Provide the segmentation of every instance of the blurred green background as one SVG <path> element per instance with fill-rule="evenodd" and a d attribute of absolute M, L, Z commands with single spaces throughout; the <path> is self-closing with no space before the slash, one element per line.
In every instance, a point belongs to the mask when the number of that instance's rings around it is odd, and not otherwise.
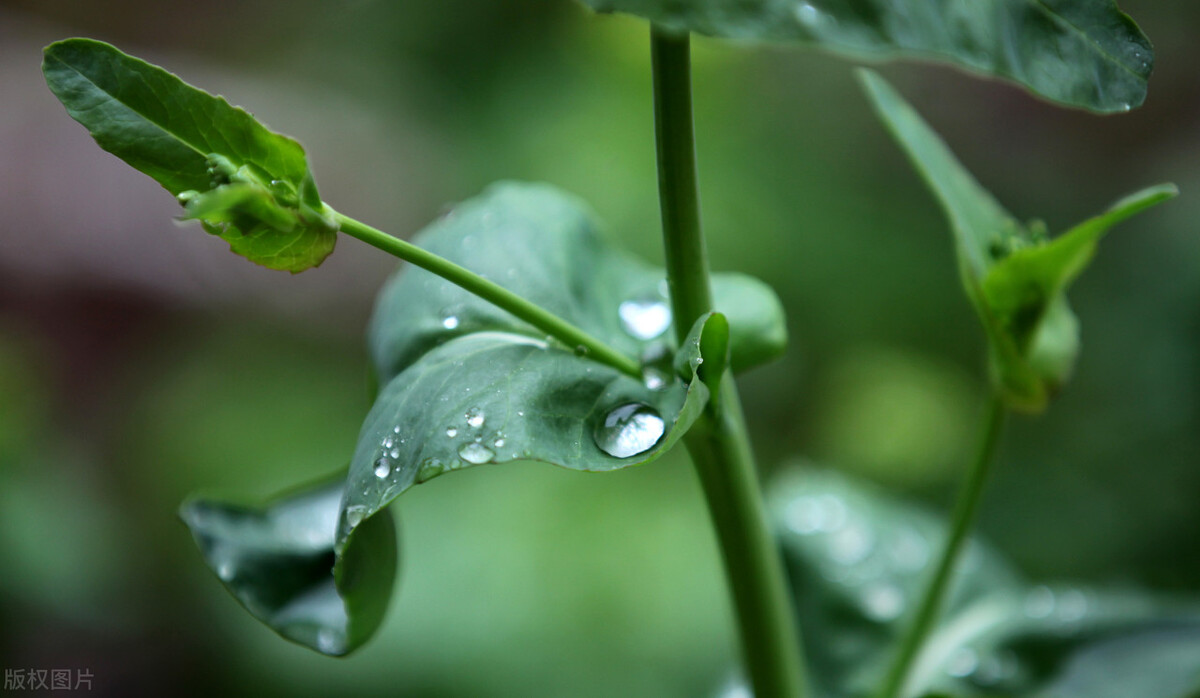
<path fill-rule="evenodd" d="M 254 1 L 204 4 L 22 0 L 0 4 L 0 489 L 0 666 L 92 669 L 97 695 L 710 696 L 729 680 L 735 650 L 716 550 L 696 483 L 682 455 L 631 471 L 592 476 L 536 465 L 479 468 L 416 488 L 397 503 L 403 555 L 397 595 L 379 638 L 348 660 L 328 659 L 281 641 L 240 609 L 207 570 L 174 509 L 193 490 L 262 496 L 336 469 L 348 459 L 368 403 L 362 334 L 375 291 L 394 265 L 349 238 L 323 267 L 295 277 L 254 267 L 199 230 L 171 225 L 178 206 L 158 186 L 97 148 L 43 86 L 39 48 L 55 39 L 81 34 L 113 42 L 255 112 L 264 122 L 305 142 L 327 201 L 362 220 L 407 237 L 452 203 L 501 178 L 549 181 L 592 202 L 612 236 L 650 260 L 660 259 L 646 26 L 635 20 L 592 16 L 568 0 L 385 2 Z M 893 65 L 883 70 L 1019 218 L 1043 217 L 1058 232 L 1142 185 L 1175 180 L 1184 195 L 1116 230 L 1072 294 L 1085 342 L 1076 378 L 1043 419 L 1013 421 L 981 520 L 982 531 L 1031 576 L 1184 591 L 1200 587 L 1200 82 L 1200 4 L 1123 1 L 1157 46 L 1158 65 L 1146 107 L 1115 118 L 1053 108 L 1014 88 L 929 65 Z M 745 376 L 744 400 L 763 467 L 834 467 L 861 474 L 944 510 L 970 448 L 983 396 L 982 336 L 957 283 L 948 229 L 937 206 L 870 112 L 846 62 L 808 51 L 694 41 L 697 121 L 705 218 L 715 267 L 752 272 L 774 285 L 788 309 L 792 346 L 784 360 Z"/>

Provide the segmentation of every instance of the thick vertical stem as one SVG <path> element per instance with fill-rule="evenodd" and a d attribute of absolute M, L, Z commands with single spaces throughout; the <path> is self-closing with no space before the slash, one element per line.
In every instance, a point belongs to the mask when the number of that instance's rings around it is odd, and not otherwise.
<path fill-rule="evenodd" d="M 752 453 L 734 381 L 727 375 L 719 392 L 720 398 L 684 438 L 703 488 L 722 555 L 736 615 L 746 671 L 756 698 L 798 698 L 806 693 L 799 636 L 778 549 L 770 533 Z M 666 260 L 676 332 L 681 342 L 696 319 L 712 308 L 708 263 L 701 227 L 692 115 L 689 41 L 687 35 L 675 35 L 654 27 L 651 34 L 659 182 Z"/>
<path fill-rule="evenodd" d="M 879 698 L 897 698 L 903 689 L 918 653 L 939 615 L 961 552 L 976 518 L 978 509 L 994 457 L 1007 412 L 1003 402 L 998 396 L 994 396 L 989 405 L 978 451 L 958 497 L 952 517 L 952 528 L 943 548 L 937 567 L 892 664 L 879 693 Z"/>

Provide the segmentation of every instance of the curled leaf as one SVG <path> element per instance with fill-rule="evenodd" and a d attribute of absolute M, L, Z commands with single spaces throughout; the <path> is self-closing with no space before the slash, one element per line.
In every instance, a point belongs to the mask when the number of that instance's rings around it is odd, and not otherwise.
<path fill-rule="evenodd" d="M 341 656 L 363 644 L 379 627 L 391 595 L 397 560 L 395 528 L 388 511 L 364 521 L 335 553 L 336 522 L 344 492 L 344 475 L 276 498 L 261 507 L 249 507 L 205 499 L 191 499 L 182 506 L 180 516 L 190 529 L 206 561 L 231 594 L 260 621 L 285 638 L 328 655 Z"/>

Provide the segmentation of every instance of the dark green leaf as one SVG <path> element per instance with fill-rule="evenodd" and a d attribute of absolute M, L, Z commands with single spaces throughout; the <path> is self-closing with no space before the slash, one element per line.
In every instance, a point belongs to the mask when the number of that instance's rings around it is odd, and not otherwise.
<path fill-rule="evenodd" d="M 181 516 L 190 529 L 208 564 L 238 601 L 253 615 L 285 638 L 329 655 L 342 656 L 364 643 L 378 629 L 392 592 L 397 561 L 395 529 L 389 512 L 382 512 L 362 523 L 335 554 L 336 523 L 344 490 L 344 474 L 336 478 L 274 499 L 261 509 L 196 498 L 182 505 Z"/>
<path fill-rule="evenodd" d="M 1200 689 L 1200 605 L 1165 602 L 1144 593 L 1103 591 L 1069 586 L 1032 585 L 1023 579 L 977 539 L 969 544 L 946 610 L 916 661 L 905 695 L 940 696 L 1018 696 L 1033 698 L 1193 698 Z M 811 640 L 805 645 L 820 694 L 835 698 L 873 694 L 906 619 L 904 613 L 914 605 L 944 538 L 944 527 L 930 514 L 892 499 L 870 487 L 830 472 L 793 469 L 771 487 L 771 511 L 780 534 L 802 626 Z"/>
<path fill-rule="evenodd" d="M 1178 192 L 1173 185 L 1160 185 L 1127 197 L 1105 213 L 1087 221 L 1051 242 L 1040 224 L 1021 225 L 980 186 L 916 112 L 881 77 L 867 70 L 859 73 L 877 111 L 942 204 L 952 225 L 963 285 L 987 332 L 994 382 L 1011 408 L 1035 412 L 1044 409 L 1049 399 L 1068 378 L 1078 352 L 1078 324 L 1066 300 L 1065 291 L 1092 258 L 1097 241 L 1113 225 L 1138 212 L 1171 198 Z"/>
<path fill-rule="evenodd" d="M 1007 78 L 1052 101 L 1101 112 L 1126 111 L 1143 103 L 1153 64 L 1153 48 L 1134 22 L 1110 0 L 696 0 L 582 0 L 596 11 L 633 13 L 670 29 L 741 40 L 758 39 L 808 44 L 854 58 L 878 59 L 911 58 L 941 60 L 977 73 Z"/>
<path fill-rule="evenodd" d="M 671 369 L 674 350 L 667 302 L 660 293 L 661 273 L 615 251 L 597 234 L 590 212 L 575 199 L 546 186 L 503 184 L 458 207 L 419 236 L 421 246 L 500 283 L 629 355 L 643 357 L 645 374 L 639 381 L 545 336 L 501 310 L 422 270 L 406 267 L 383 291 L 372 325 L 371 344 L 383 388 L 364 425 L 351 467 L 344 531 L 412 486 L 447 471 L 483 464 L 525 460 L 543 461 L 578 470 L 607 471 L 644 463 L 659 457 L 685 432 L 706 404 L 710 393 L 702 380 L 682 381 Z M 697 339 L 682 350 L 696 352 L 701 340 Z"/>
<path fill-rule="evenodd" d="M 207 230 L 228 240 L 234 251 L 264 266 L 296 272 L 319 264 L 333 249 L 337 231 L 321 203 L 301 146 L 296 141 L 267 129 L 244 110 L 189 85 L 167 71 L 130 56 L 105 43 L 87 39 L 70 39 L 49 45 L 44 52 L 43 71 L 48 85 L 74 119 L 86 127 L 101 147 L 151 177 L 188 206 L 188 217 L 202 219 Z"/>

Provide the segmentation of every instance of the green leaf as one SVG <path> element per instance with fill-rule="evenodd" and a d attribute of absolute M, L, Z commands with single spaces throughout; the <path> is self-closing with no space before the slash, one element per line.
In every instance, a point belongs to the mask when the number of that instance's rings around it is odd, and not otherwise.
<path fill-rule="evenodd" d="M 344 473 L 332 479 L 276 498 L 260 509 L 204 499 L 193 499 L 183 504 L 180 514 L 194 536 L 208 564 L 229 591 L 254 616 L 285 638 L 328 655 L 343 656 L 364 643 L 378 629 L 392 592 L 397 561 L 395 529 L 390 514 L 384 511 L 359 525 L 351 537 L 342 542 L 340 554 L 335 554 L 335 530 L 344 490 Z"/>
<path fill-rule="evenodd" d="M 1121 112 L 1143 104 L 1153 64 L 1153 48 L 1138 26 L 1110 0 L 690 0 L 582 0 L 595 11 L 632 13 L 672 30 L 740 40 L 750 39 L 792 42 L 814 46 L 853 58 L 874 60 L 900 58 L 943 61 L 979 74 L 1006 78 L 1051 101 L 1100 112 Z"/>
<path fill-rule="evenodd" d="M 1200 604 L 1165 601 L 1143 592 L 1099 590 L 1073 586 L 1034 584 L 1023 579 L 996 552 L 977 540 L 970 541 L 946 609 L 917 659 L 905 696 L 1026 696 L 1032 698 L 1192 698 L 1200 688 Z M 944 539 L 944 524 L 927 512 L 891 498 L 879 490 L 833 472 L 792 469 L 770 487 L 770 510 L 781 540 L 800 619 L 808 637 L 821 638 L 806 645 L 818 694 L 834 698 L 873 694 L 907 619 L 905 613 L 915 605 Z"/>
<path fill-rule="evenodd" d="M 460 205 L 417 237 L 420 246 L 502 284 L 625 353 L 644 358 L 644 380 L 637 380 L 545 336 L 506 313 L 423 270 L 405 267 L 383 290 L 371 327 L 370 343 L 383 388 L 365 422 L 351 467 L 343 526 L 344 532 L 415 484 L 446 472 L 482 464 L 535 460 L 584 471 L 608 471 L 649 462 L 666 452 L 688 429 L 710 398 L 703 379 L 681 380 L 671 369 L 674 349 L 666 300 L 660 293 L 661 273 L 609 247 L 597 232 L 589 211 L 578 201 L 547 186 L 511 184 L 496 185 L 480 197 Z M 704 317 L 681 352 L 700 362 L 700 327 L 725 328 L 723 316 L 712 314 Z M 712 341 L 723 353 L 728 343 Z"/>
<path fill-rule="evenodd" d="M 263 126 L 249 113 L 188 84 L 163 69 L 127 55 L 107 43 L 86 39 L 69 39 L 49 45 L 44 52 L 43 72 L 48 85 L 74 119 L 86 127 L 100 146 L 154 179 L 189 208 L 187 217 L 203 220 L 205 229 L 229 241 L 233 251 L 267 267 L 297 272 L 317 265 L 333 250 L 337 232 L 320 199 L 300 144 Z"/>
<path fill-rule="evenodd" d="M 1043 227 L 1036 222 L 1024 227 L 985 191 L 909 104 L 876 73 L 860 70 L 860 77 L 877 111 L 941 203 L 951 223 L 963 286 L 982 322 L 988 338 L 993 381 L 1012 409 L 1039 412 L 1069 377 L 1079 348 L 1077 321 L 1066 300 L 1065 291 L 1091 260 L 1098 241 L 1112 225 L 1178 194 L 1173 184 L 1158 185 L 1127 197 L 1102 214 L 1049 241 Z"/>

